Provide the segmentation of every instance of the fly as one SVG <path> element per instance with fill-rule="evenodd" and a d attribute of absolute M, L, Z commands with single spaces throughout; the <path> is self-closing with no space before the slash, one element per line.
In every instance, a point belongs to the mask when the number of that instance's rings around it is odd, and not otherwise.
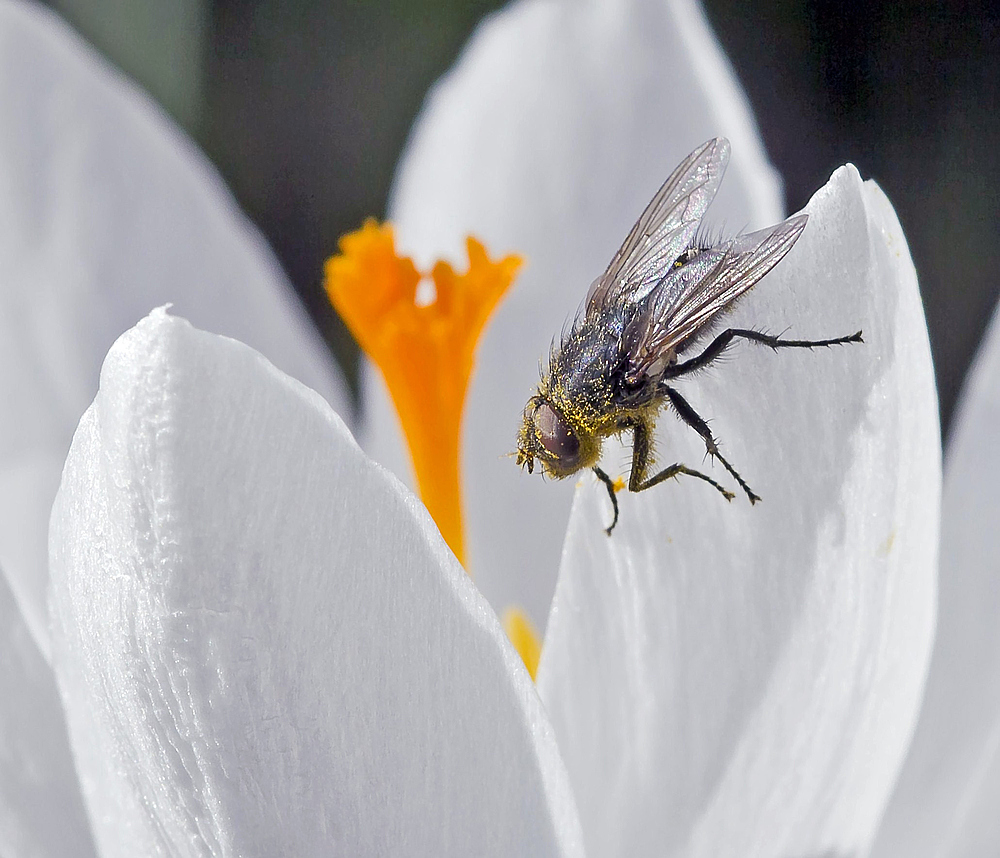
<path fill-rule="evenodd" d="M 688 155 L 661 187 L 633 227 L 606 270 L 591 286 L 580 314 L 550 354 L 548 368 L 526 406 L 517 441 L 517 462 L 532 472 L 536 458 L 547 475 L 561 479 L 589 467 L 607 489 L 615 513 L 607 532 L 609 536 L 620 519 L 615 484 L 598 465 L 604 438 L 632 432 L 632 460 L 627 489 L 636 493 L 683 474 L 706 482 L 731 501 L 736 496 L 710 476 L 678 462 L 652 474 L 651 437 L 658 413 L 668 402 L 679 418 L 703 439 L 708 455 L 719 461 L 754 505 L 760 498 L 722 454 L 707 423 L 673 385 L 674 380 L 711 365 L 737 338 L 774 348 L 814 348 L 862 341 L 862 332 L 827 340 L 790 340 L 747 329 L 727 328 L 696 354 L 690 354 L 721 314 L 728 310 L 786 255 L 806 227 L 807 215 L 798 214 L 774 226 L 706 247 L 695 236 L 720 183 L 731 152 L 727 139 L 717 137 Z"/>

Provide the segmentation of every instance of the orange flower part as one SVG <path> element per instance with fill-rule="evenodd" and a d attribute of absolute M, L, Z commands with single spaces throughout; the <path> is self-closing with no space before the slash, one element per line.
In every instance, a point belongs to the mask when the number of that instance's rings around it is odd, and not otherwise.
<path fill-rule="evenodd" d="M 504 612 L 502 618 L 502 625 L 509 639 L 520 656 L 533 681 L 535 680 L 541 652 L 541 641 L 536 629 L 527 614 L 520 607 L 510 606 Z"/>
<path fill-rule="evenodd" d="M 483 245 L 473 237 L 466 238 L 469 266 L 465 273 L 457 273 L 448 263 L 437 261 L 429 275 L 420 273 L 411 259 L 396 254 L 392 226 L 368 219 L 360 230 L 341 237 L 339 254 L 326 261 L 326 293 L 362 349 L 382 372 L 404 431 L 422 499 L 457 558 L 465 564 L 459 450 L 462 413 L 472 369 L 475 349 L 488 318 L 511 284 L 522 262 L 518 256 L 507 256 L 498 261 L 490 260 Z M 417 287 L 425 276 L 432 278 L 436 293 L 431 303 L 417 305 Z"/>

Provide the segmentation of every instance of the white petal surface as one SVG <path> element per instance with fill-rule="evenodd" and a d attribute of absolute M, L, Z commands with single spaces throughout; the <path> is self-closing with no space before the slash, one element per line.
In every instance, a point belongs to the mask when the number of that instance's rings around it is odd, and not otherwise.
<path fill-rule="evenodd" d="M 579 826 L 553 736 L 533 686 L 493 614 L 441 540 L 423 507 L 395 480 L 363 455 L 338 417 L 315 395 L 240 343 L 200 332 L 158 310 L 116 343 L 103 366 L 100 394 L 79 425 L 54 508 L 51 534 L 54 660 L 102 856 L 534 855 L 579 855 Z"/>
<path fill-rule="evenodd" d="M 332 362 L 309 325 L 269 249 L 238 209 L 216 173 L 157 107 L 101 60 L 54 15 L 33 4 L 0 1 L 0 397 L 6 412 L 0 424 L 0 556 L 31 629 L 45 652 L 48 647 L 44 608 L 48 514 L 73 429 L 96 392 L 100 363 L 114 339 L 152 307 L 167 301 L 198 323 L 246 340 L 286 371 L 318 390 L 337 407 L 345 401 Z"/>
<path fill-rule="evenodd" d="M 971 856 L 995 854 L 1000 847 L 1000 562 L 1000 498 L 996 492 L 1000 477 L 1000 449 L 997 444 L 997 428 L 1000 423 L 1000 316 L 995 316 L 966 384 L 946 458 L 946 475 L 942 506 L 939 620 L 925 703 L 914 741 L 873 853 L 880 858 L 920 858 L 924 856 Z"/>
<path fill-rule="evenodd" d="M 571 500 L 571 483 L 554 484 L 523 474 L 505 454 L 512 451 L 522 408 L 538 381 L 538 363 L 662 181 L 695 146 L 716 135 L 730 137 L 734 160 L 708 220 L 734 229 L 770 224 L 781 217 L 780 183 L 765 158 L 745 99 L 697 4 L 688 0 L 520 0 L 480 25 L 456 67 L 432 90 L 400 164 L 390 210 L 402 248 L 424 262 L 443 255 L 465 262 L 462 241 L 470 231 L 484 240 L 492 253 L 517 252 L 528 264 L 485 334 L 473 379 L 463 433 L 469 564 L 479 586 L 495 606 L 524 603 L 539 625 L 545 623 Z M 376 373 L 369 372 L 366 450 L 407 480 L 410 472 L 393 411 Z"/>
<path fill-rule="evenodd" d="M 811 352 L 734 346 L 729 360 L 700 379 L 682 379 L 677 387 L 712 425 L 720 446 L 764 501 L 753 508 L 742 495 L 728 505 L 712 488 L 688 477 L 638 495 L 621 494 L 621 522 L 610 540 L 602 530 L 611 516 L 606 492 L 591 477 L 577 494 L 537 681 L 574 784 L 590 858 L 613 855 L 774 856 L 862 855 L 870 843 L 915 725 L 933 634 L 940 475 L 938 421 L 929 348 L 914 271 L 898 221 L 880 189 L 846 166 L 809 203 L 810 222 L 796 247 L 730 317 L 732 321 L 813 339 L 865 331 L 865 344 Z M 706 460 L 701 439 L 666 413 L 662 417 L 661 459 L 704 467 L 729 486 L 732 478 Z"/>
<path fill-rule="evenodd" d="M 0 746 L 0 855 L 21 858 L 92 858 L 95 853 L 69 746 L 67 728 L 52 671 L 36 644 L 19 611 L 5 577 L 0 570 Z"/>

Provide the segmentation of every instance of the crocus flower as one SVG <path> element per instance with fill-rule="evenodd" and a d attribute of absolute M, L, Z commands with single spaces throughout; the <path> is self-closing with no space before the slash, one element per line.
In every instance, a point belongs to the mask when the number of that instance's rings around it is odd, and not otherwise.
<path fill-rule="evenodd" d="M 716 135 L 730 138 L 733 156 L 710 218 L 735 230 L 770 226 L 783 218 L 780 183 L 765 156 L 748 105 L 696 3 L 688 2 L 614 2 L 610 3 L 522 3 L 487 22 L 472 38 L 461 63 L 432 90 L 399 167 L 388 213 L 400 248 L 426 270 L 438 256 L 464 265 L 466 234 L 478 236 L 494 253 L 516 253 L 524 258 L 523 271 L 483 335 L 463 428 L 464 492 L 468 533 L 468 566 L 482 592 L 499 611 L 516 603 L 543 629 L 548 615 L 574 484 L 528 480 L 502 455 L 513 449 L 516 423 L 496 418 L 520 413 L 538 378 L 538 363 L 662 181 L 693 148 Z M 365 450 L 407 482 L 413 483 L 393 410 L 376 374 L 367 386 L 368 418 L 359 435 Z"/>
<path fill-rule="evenodd" d="M 210 164 L 150 101 L 80 42 L 57 16 L 32 3 L 4 2 L 0 4 L 0 108 L 3 118 L 0 153 L 4 205 L 0 206 L 3 285 L 0 291 L 0 381 L 5 412 L 0 428 L 3 473 L 0 482 L 0 560 L 36 641 L 47 651 L 46 589 L 48 515 L 74 427 L 95 393 L 100 363 L 115 338 L 156 305 L 168 302 L 194 322 L 249 343 L 340 408 L 347 400 L 328 354 L 286 285 L 271 251 L 235 205 Z"/>
<path fill-rule="evenodd" d="M 933 654 L 918 728 L 873 850 L 874 856 L 974 856 L 994 854 L 1000 846 L 1000 823 L 996 811 L 1000 798 L 1000 638 L 996 618 L 1000 612 L 1000 545 L 995 524 L 1000 513 L 995 485 L 1000 477 L 1000 459 L 995 441 L 1000 409 L 1000 323 L 995 315 L 968 375 L 953 422 L 945 463 L 946 467 L 942 504 L 938 619 Z"/>
<path fill-rule="evenodd" d="M 52 585 L 54 674 L 9 590 L 0 594 L 10 644 L 1 717 L 5 749 L 0 846 L 17 854 L 515 854 L 861 855 L 871 844 L 913 732 L 931 645 L 936 563 L 938 445 L 929 355 L 912 265 L 889 202 L 848 167 L 810 203 L 811 226 L 795 251 L 739 311 L 748 323 L 793 325 L 805 335 L 866 329 L 867 348 L 795 359 L 750 352 L 695 388 L 716 411 L 731 458 L 760 469 L 761 510 L 726 507 L 683 484 L 623 502 L 623 519 L 612 541 L 603 536 L 606 496 L 585 481 L 573 502 L 536 688 L 502 633 L 494 611 L 458 566 L 418 501 L 360 451 L 324 400 L 239 343 L 200 332 L 159 310 L 118 341 L 104 364 L 101 390 L 76 435 L 52 518 Z M 587 7 L 524 3 L 485 27 L 453 76 L 498 84 L 494 62 L 520 44 L 525 68 L 541 57 L 591 59 L 607 33 L 621 36 L 621 58 L 642 67 L 644 37 L 665 51 L 662 9 L 642 3 Z M 131 104 L 50 22 L 10 5 L 22 61 L 72 63 L 99 107 Z M 603 240 L 609 253 L 620 236 L 556 229 L 557 217 L 536 224 L 550 236 L 527 261 L 552 278 Z M 488 216 L 525 222 L 514 187 L 498 169 Z M 125 109 L 123 126 L 145 132 L 137 151 L 164 151 L 158 120 Z M 217 215 L 201 230 L 238 231 L 214 188 L 193 204 Z M 571 202 L 594 177 L 567 171 L 552 177 Z M 693 440 L 675 432 L 669 440 L 679 457 L 701 455 Z M 693 62 L 719 71 L 717 49 L 707 43 Z M 683 26 L 703 26 L 695 9 L 671 6 Z M 597 99 L 611 114 L 639 100 Z M 465 160 L 444 152 L 459 177 L 478 150 Z M 486 390 L 491 359 L 484 348 L 479 376 Z M 518 133 L 545 135 L 539 116 Z M 641 205 L 620 203 L 625 224 Z M 472 185 L 468 212 L 485 197 Z"/>

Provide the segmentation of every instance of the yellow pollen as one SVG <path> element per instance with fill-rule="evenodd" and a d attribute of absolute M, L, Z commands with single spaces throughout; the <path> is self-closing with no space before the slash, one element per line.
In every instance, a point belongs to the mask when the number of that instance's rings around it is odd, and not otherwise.
<path fill-rule="evenodd" d="M 482 243 L 470 236 L 465 241 L 470 264 L 466 273 L 457 273 L 448 262 L 438 261 L 429 273 L 421 273 L 410 259 L 396 254 L 392 227 L 369 218 L 362 228 L 339 239 L 339 254 L 329 259 L 325 265 L 326 289 L 331 302 L 363 350 L 382 372 L 403 428 L 422 499 L 458 560 L 465 564 L 459 453 L 461 419 L 477 343 L 490 315 L 511 284 L 522 262 L 513 254 L 497 261 L 490 260 Z M 436 295 L 431 303 L 417 303 L 417 287 L 427 275 L 433 280 Z"/>
<path fill-rule="evenodd" d="M 625 487 L 626 483 L 624 477 L 620 476 L 613 481 L 612 486 L 615 493 L 621 492 Z"/>
<path fill-rule="evenodd" d="M 525 612 L 520 608 L 512 606 L 505 610 L 502 619 L 502 623 L 508 637 L 522 659 L 533 681 L 535 680 L 541 651 L 541 643 L 537 631 Z"/>

